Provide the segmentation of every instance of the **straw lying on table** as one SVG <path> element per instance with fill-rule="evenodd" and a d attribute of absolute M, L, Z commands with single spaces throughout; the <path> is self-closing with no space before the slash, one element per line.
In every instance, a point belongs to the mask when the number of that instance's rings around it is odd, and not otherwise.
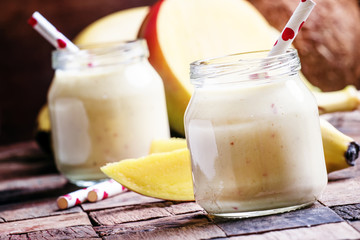
<path fill-rule="evenodd" d="M 87 188 L 81 189 L 59 197 L 57 200 L 57 204 L 60 209 L 64 209 L 72 207 L 80 204 L 88 200 L 91 202 L 99 201 L 126 191 L 127 189 L 112 179 L 110 179 L 99 183 Z"/>
<path fill-rule="evenodd" d="M 92 187 L 92 190 L 88 192 L 87 197 L 87 198 L 90 202 L 94 202 L 105 199 L 107 198 L 123 192 L 128 190 L 126 188 L 112 179 L 109 180 L 104 182 L 96 185 Z"/>

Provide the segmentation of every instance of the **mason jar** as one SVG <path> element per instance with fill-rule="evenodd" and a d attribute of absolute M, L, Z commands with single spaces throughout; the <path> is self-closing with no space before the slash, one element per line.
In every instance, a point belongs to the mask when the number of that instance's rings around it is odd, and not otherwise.
<path fill-rule="evenodd" d="M 315 98 L 299 77 L 300 61 L 296 50 L 290 49 L 284 54 L 267 58 L 268 51 L 264 51 L 230 55 L 222 57 L 197 61 L 191 64 L 191 81 L 195 89 L 185 114 L 185 132 L 191 155 L 194 189 L 196 202 L 212 215 L 227 217 L 247 217 L 264 215 L 294 210 L 312 204 L 321 194 L 327 183 L 327 174 L 324 157 L 317 104 Z"/>
<path fill-rule="evenodd" d="M 48 101 L 52 130 L 52 142 L 55 155 L 55 160 L 58 170 L 72 182 L 80 186 L 88 186 L 107 177 L 100 171 L 100 167 L 107 163 L 129 158 L 135 158 L 148 154 L 150 144 L 153 139 L 170 137 L 164 90 L 162 80 L 157 73 L 148 62 L 148 50 L 145 40 L 136 40 L 130 42 L 106 44 L 99 46 L 90 46 L 75 52 L 61 50 L 53 51 L 52 62 L 55 73 L 48 95 Z"/>

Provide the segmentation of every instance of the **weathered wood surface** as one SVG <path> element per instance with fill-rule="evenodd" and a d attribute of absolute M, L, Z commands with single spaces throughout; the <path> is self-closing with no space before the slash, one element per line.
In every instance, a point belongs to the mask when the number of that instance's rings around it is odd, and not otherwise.
<path fill-rule="evenodd" d="M 273 240 L 322 239 L 330 240 L 343 239 L 360 239 L 360 165 L 330 174 L 327 188 L 317 203 L 310 207 L 296 211 L 269 216 L 245 219 L 227 220 L 209 217 L 201 207 L 193 202 L 178 202 L 166 201 L 142 196 L 133 192 L 128 192 L 94 203 L 85 202 L 79 206 L 64 210 L 59 210 L 55 203 L 57 196 L 77 189 L 56 171 L 52 158 L 42 153 L 34 142 L 30 142 L 0 147 L 0 240 L 7 239 L 182 239 L 227 239 L 252 240 L 263 239 Z M 360 112 L 343 114 L 334 114 L 325 116 L 337 127 L 360 142 Z"/>

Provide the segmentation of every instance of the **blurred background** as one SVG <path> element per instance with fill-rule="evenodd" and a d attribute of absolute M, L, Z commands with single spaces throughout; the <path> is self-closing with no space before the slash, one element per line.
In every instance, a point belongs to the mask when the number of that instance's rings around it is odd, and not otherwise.
<path fill-rule="evenodd" d="M 0 46 L 1 50 L 0 67 L 0 146 L 22 141 L 34 139 L 36 128 L 36 119 L 40 109 L 46 102 L 47 92 L 53 76 L 53 71 L 51 67 L 51 53 L 54 48 L 26 23 L 34 11 L 38 11 L 53 24 L 71 40 L 82 30 L 96 20 L 109 14 L 125 9 L 141 6 L 150 6 L 157 0 L 92 0 L 82 1 L 60 0 L 56 1 L 46 0 L 0 0 Z M 340 89 L 350 83 L 360 89 L 360 48 L 358 47 L 360 40 L 360 0 L 316 0 L 317 6 L 313 12 L 311 17 L 294 43 L 298 50 L 303 65 L 303 72 L 309 81 L 327 91 Z M 300 0 L 279 0 L 275 1 L 261 0 L 248 0 L 263 14 L 272 26 L 281 30 Z"/>
<path fill-rule="evenodd" d="M 0 46 L 1 50 L 0 67 L 0 145 L 4 145 L 20 141 L 26 141 L 34 138 L 36 127 L 36 118 L 40 109 L 46 102 L 46 95 L 53 76 L 53 71 L 51 67 L 51 52 L 54 48 L 26 23 L 34 11 L 38 11 L 70 39 L 72 39 L 84 28 L 96 20 L 111 13 L 124 9 L 140 6 L 152 5 L 156 0 L 91 0 L 83 1 L 61 0 L 57 1 L 47 0 L 31 0 L 27 1 L 17 0 L 1 0 L 0 5 Z"/>

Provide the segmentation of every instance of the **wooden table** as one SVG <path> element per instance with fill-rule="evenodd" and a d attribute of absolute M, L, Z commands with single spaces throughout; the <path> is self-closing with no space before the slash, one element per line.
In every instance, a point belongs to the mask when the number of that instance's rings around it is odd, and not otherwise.
<path fill-rule="evenodd" d="M 327 239 L 360 239 L 360 165 L 333 173 L 329 175 L 329 183 L 321 199 L 312 206 L 301 210 L 276 215 L 246 219 L 231 220 L 211 219 L 195 202 L 176 202 L 166 201 L 145 197 L 132 192 L 127 192 L 96 203 L 84 203 L 78 206 L 65 210 L 59 210 L 55 203 L 57 196 L 78 189 L 67 182 L 65 178 L 58 173 L 51 158 L 40 151 L 35 142 L 26 142 L 0 148 L 0 240 L 7 239 L 164 239 L 255 239 Z M 351 113 L 341 114 L 332 114 L 326 116 L 334 125 L 360 142 L 360 112 L 356 111 Z"/>

